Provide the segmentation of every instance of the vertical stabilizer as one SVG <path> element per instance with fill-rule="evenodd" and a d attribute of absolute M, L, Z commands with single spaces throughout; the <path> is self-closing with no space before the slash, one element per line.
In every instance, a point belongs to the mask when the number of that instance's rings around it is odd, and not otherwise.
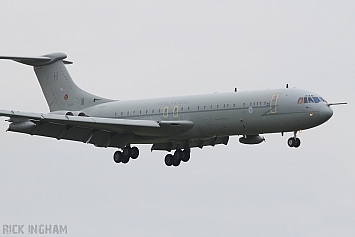
<path fill-rule="evenodd" d="M 81 89 L 75 84 L 65 66 L 65 64 L 71 64 L 71 62 L 63 60 L 68 56 L 63 53 L 54 53 L 38 57 L 8 57 L 0 56 L 0 59 L 10 59 L 17 62 L 33 66 L 37 77 L 51 112 L 60 110 L 79 111 L 88 107 L 99 104 L 111 101 L 111 100 L 93 95 Z"/>

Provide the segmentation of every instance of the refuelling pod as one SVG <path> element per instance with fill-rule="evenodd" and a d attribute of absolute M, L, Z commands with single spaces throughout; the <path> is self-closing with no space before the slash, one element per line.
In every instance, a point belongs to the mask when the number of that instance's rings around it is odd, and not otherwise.
<path fill-rule="evenodd" d="M 248 145 L 253 144 L 251 145 L 255 144 L 259 144 L 264 141 L 265 141 L 265 138 L 261 136 L 257 135 L 246 135 L 244 136 L 240 138 L 239 137 L 239 142 L 245 144 L 250 144 Z"/>
<path fill-rule="evenodd" d="M 36 126 L 36 124 L 35 124 L 28 119 L 23 121 L 14 122 L 9 125 L 8 131 L 19 132 L 26 133 L 30 133 Z"/>

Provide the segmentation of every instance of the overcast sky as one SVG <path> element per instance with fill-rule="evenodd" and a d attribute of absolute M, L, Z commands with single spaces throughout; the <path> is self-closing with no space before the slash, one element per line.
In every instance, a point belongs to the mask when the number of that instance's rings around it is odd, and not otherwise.
<path fill-rule="evenodd" d="M 86 90 L 103 97 L 124 100 L 233 91 L 235 86 L 240 90 L 253 90 L 284 87 L 287 82 L 292 87 L 307 89 L 321 95 L 330 102 L 348 102 L 348 106 L 335 106 L 333 117 L 325 124 L 300 134 L 302 145 L 298 150 L 287 147 L 287 139 L 293 134 L 266 134 L 266 143 L 252 146 L 240 144 L 237 137 L 232 137 L 228 145 L 193 149 L 191 160 L 177 168 L 164 166 L 165 152 L 151 152 L 148 145 L 140 145 L 140 158 L 125 165 L 114 163 L 112 157 L 115 149 L 106 149 L 80 143 L 6 132 L 8 125 L 4 118 L 0 118 L 0 225 L 8 224 L 37 225 L 41 224 L 68 225 L 68 236 L 285 236 L 355 236 L 355 154 L 354 150 L 355 48 L 355 1 L 76 1 L 4 1 L 0 2 L 0 55 L 37 56 L 54 52 L 64 52 L 74 64 L 67 67 L 76 84 Z M 1 60 L 0 65 L 0 108 L 34 112 L 49 112 L 48 107 L 32 68 L 11 61 Z"/>

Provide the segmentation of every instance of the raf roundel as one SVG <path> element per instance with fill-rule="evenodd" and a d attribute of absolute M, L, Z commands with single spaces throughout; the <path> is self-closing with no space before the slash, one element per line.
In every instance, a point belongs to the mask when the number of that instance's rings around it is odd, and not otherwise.
<path fill-rule="evenodd" d="M 253 108 L 251 107 L 249 107 L 249 112 L 250 114 L 253 113 Z"/>
<path fill-rule="evenodd" d="M 68 95 L 66 93 L 64 96 L 64 100 L 68 100 Z"/>

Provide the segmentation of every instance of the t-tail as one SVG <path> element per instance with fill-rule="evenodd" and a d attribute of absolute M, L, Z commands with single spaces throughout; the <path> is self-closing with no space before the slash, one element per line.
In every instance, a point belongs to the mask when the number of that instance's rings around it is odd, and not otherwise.
<path fill-rule="evenodd" d="M 72 64 L 72 62 L 66 61 L 67 55 L 63 53 L 53 53 L 38 57 L 22 57 L 0 56 L 0 59 L 7 59 L 28 65 L 33 66 L 37 77 L 51 112 L 63 110 L 78 111 L 99 104 L 111 101 L 111 100 L 96 96 L 85 91 L 78 87 L 74 82 L 64 64 Z"/>

